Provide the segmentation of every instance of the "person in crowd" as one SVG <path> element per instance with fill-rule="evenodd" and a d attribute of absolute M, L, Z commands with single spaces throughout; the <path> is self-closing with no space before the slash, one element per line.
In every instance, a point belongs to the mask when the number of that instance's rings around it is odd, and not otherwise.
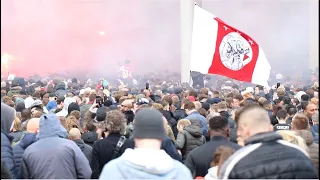
<path fill-rule="evenodd" d="M 115 157 L 116 154 L 114 152 L 117 144 L 121 136 L 121 131 L 122 133 L 126 126 L 126 120 L 125 116 L 121 111 L 117 110 L 113 110 L 109 112 L 108 111 L 107 117 L 105 123 L 105 128 L 108 133 L 107 137 L 98 141 L 93 145 L 92 154 L 91 169 L 92 167 L 92 174 L 91 178 L 95 178 L 95 179 L 99 178 L 101 171 L 105 164 L 106 164 L 113 159 L 118 157 Z"/>
<path fill-rule="evenodd" d="M 187 117 L 187 115 L 184 109 L 184 104 L 186 104 L 186 102 L 190 102 L 190 100 L 186 98 L 185 98 L 183 99 L 182 99 L 181 103 L 180 108 L 177 108 L 173 113 L 174 119 L 178 120 L 177 121 L 181 119 L 185 119 L 183 118 Z"/>
<path fill-rule="evenodd" d="M 300 136 L 297 132 L 289 130 L 283 130 L 276 133 L 280 134 L 283 140 L 289 142 L 298 146 L 304 151 L 305 151 L 307 154 L 309 150 L 308 148 L 305 140 L 301 137 Z"/>
<path fill-rule="evenodd" d="M 13 122 L 13 125 L 11 133 L 8 134 L 14 138 L 12 141 L 13 145 L 19 141 L 20 141 L 21 137 L 22 137 L 23 133 L 21 126 L 21 122 L 19 118 L 16 115 Z"/>
<path fill-rule="evenodd" d="M 133 105 L 133 104 L 132 100 L 126 100 L 122 102 L 120 106 L 120 110 L 125 114 L 127 121 L 128 124 L 132 122 L 133 122 L 134 116 L 134 112 L 132 111 Z"/>
<path fill-rule="evenodd" d="M 64 101 L 62 110 L 56 113 L 57 116 L 66 117 L 68 114 L 68 110 L 69 106 L 71 103 L 75 103 L 75 100 L 71 97 L 66 97 Z M 80 110 L 79 108 L 78 110 Z"/>
<path fill-rule="evenodd" d="M 69 132 L 69 136 L 68 136 L 70 140 L 74 141 L 78 146 L 86 157 L 88 159 L 89 163 L 91 163 L 92 155 L 92 147 L 84 143 L 84 142 L 81 138 L 81 134 L 80 130 L 76 128 L 71 128 Z"/>
<path fill-rule="evenodd" d="M 293 116 L 297 113 L 297 108 L 295 107 L 289 107 L 287 111 L 287 115 L 286 122 L 287 124 L 291 125 Z"/>
<path fill-rule="evenodd" d="M 243 107 L 242 109 L 237 112 L 236 118 L 236 122 L 238 130 L 237 133 L 245 142 L 245 146 L 236 152 L 224 163 L 219 173 L 219 179 L 237 179 L 241 178 L 248 179 L 260 179 L 264 178 L 281 179 L 291 179 L 295 178 L 302 179 L 309 179 L 318 178 L 317 171 L 305 151 L 289 142 L 283 141 L 281 136 L 275 132 L 273 132 L 273 128 L 270 122 L 268 113 L 260 105 L 252 104 Z"/>
<path fill-rule="evenodd" d="M 39 179 L 87 179 L 91 177 L 91 170 L 89 162 L 78 146 L 73 141 L 66 139 L 68 134 L 65 128 L 61 125 L 57 116 L 53 114 L 45 114 L 47 115 L 42 115 L 40 119 L 39 140 L 28 147 L 25 151 L 22 158 L 20 178 L 27 179 L 32 179 L 30 178 Z"/>
<path fill-rule="evenodd" d="M 223 164 L 235 151 L 235 150 L 230 147 L 225 146 L 221 146 L 217 148 L 217 149 L 213 155 L 213 159 L 211 163 L 211 167 L 208 171 L 208 174 L 203 178 L 206 180 L 218 179 L 218 177 L 219 171 Z"/>
<path fill-rule="evenodd" d="M 11 107 L 2 102 L 1 103 L 1 160 L 6 167 L 10 172 L 15 179 L 15 163 L 13 155 L 13 151 L 11 145 L 13 138 L 13 137 L 9 135 L 12 125 L 13 127 L 13 122 L 15 115 L 15 110 Z"/>
<path fill-rule="evenodd" d="M 160 112 L 154 109 L 142 109 L 137 112 L 134 123 L 134 138 L 136 149 L 127 149 L 120 158 L 114 160 L 105 165 L 101 174 L 100 179 L 140 179 L 144 178 L 149 179 L 183 179 L 187 180 L 192 178 L 189 170 L 179 162 L 171 158 L 165 151 L 161 150 L 161 141 L 166 137 L 162 115 Z"/>
<path fill-rule="evenodd" d="M 195 148 L 205 143 L 207 139 L 203 136 L 201 128 L 201 124 L 199 120 L 195 119 L 190 120 L 184 119 L 179 121 L 178 130 L 179 131 L 176 142 L 177 150 L 178 148 L 181 152 L 182 156 L 182 160 L 185 161 L 186 158 L 189 152 L 190 152 Z"/>
<path fill-rule="evenodd" d="M 319 141 L 319 134 L 314 132 L 313 130 L 314 129 L 310 127 L 309 118 L 303 113 L 298 113 L 293 117 L 292 126 L 292 130 L 306 130 L 310 131 L 313 137 L 315 142 L 318 143 Z M 308 123 L 308 124 L 306 123 L 307 121 Z"/>
<path fill-rule="evenodd" d="M 36 136 L 38 132 L 39 128 L 39 124 L 40 120 L 39 118 L 33 118 L 28 121 L 26 134 L 24 134 L 22 138 L 13 148 L 13 153 L 16 165 L 16 169 L 15 175 L 16 173 L 17 177 L 20 177 L 20 170 L 23 154 L 27 147 L 28 147 L 32 144 L 37 141 L 37 137 Z"/>
<path fill-rule="evenodd" d="M 309 118 L 309 122 L 310 126 L 314 125 L 312 123 L 312 116 L 318 111 L 318 107 L 313 103 L 307 103 L 307 104 L 303 112 L 304 112 L 305 115 Z"/>
<path fill-rule="evenodd" d="M 93 145 L 98 139 L 98 133 L 96 131 L 96 126 L 92 123 L 94 122 L 89 122 L 87 123 L 86 124 L 86 125 L 84 129 L 84 133 L 81 135 L 81 139 L 88 145 L 92 147 L 93 147 Z"/>
<path fill-rule="evenodd" d="M 319 149 L 319 145 L 315 143 L 314 142 L 314 138 L 311 132 L 310 131 L 309 120 L 307 116 L 306 116 L 302 113 L 297 113 L 293 118 L 292 125 L 292 129 L 297 132 L 297 135 L 301 136 L 305 141 L 309 149 L 308 153 L 316 168 L 318 169 L 319 165 L 318 166 L 319 157 L 319 153 L 318 155 Z"/>
<path fill-rule="evenodd" d="M 208 135 L 208 128 L 206 120 L 206 118 L 201 115 L 200 114 L 197 110 L 196 112 L 195 106 L 193 102 L 186 102 L 184 105 L 184 111 L 185 109 L 187 116 L 188 114 L 188 116 L 184 118 L 189 120 L 194 119 L 198 119 L 200 121 L 203 135 L 206 136 Z"/>
<path fill-rule="evenodd" d="M 314 132 L 319 134 L 319 112 L 317 111 L 314 115 L 313 113 L 312 120 L 313 124 L 311 128 L 312 128 Z"/>
<path fill-rule="evenodd" d="M 236 144 L 229 141 L 229 133 L 228 120 L 222 116 L 218 115 L 219 116 L 214 116 L 210 119 L 209 120 L 209 133 L 211 140 L 208 142 L 192 150 L 188 155 L 186 159 L 185 164 L 187 166 L 194 176 L 192 177 L 197 177 L 199 176 L 204 177 L 208 172 L 209 167 L 210 169 L 210 162 L 212 161 L 213 155 L 213 154 L 219 146 L 224 145 L 232 148 L 236 150 L 237 150 L 241 147 Z"/>
<path fill-rule="evenodd" d="M 286 120 L 287 115 L 287 111 L 283 109 L 282 109 L 278 111 L 276 115 L 277 121 L 278 119 L 278 125 L 277 123 L 274 127 L 274 131 L 283 130 L 291 130 L 291 125 L 287 124 L 285 118 Z"/>

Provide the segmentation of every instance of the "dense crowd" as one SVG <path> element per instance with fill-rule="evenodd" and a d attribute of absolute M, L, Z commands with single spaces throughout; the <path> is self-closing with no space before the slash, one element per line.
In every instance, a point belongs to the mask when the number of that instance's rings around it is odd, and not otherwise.
<path fill-rule="evenodd" d="M 187 84 L 176 83 L 172 80 L 164 81 L 151 81 L 145 86 L 135 82 L 128 84 L 121 81 L 110 83 L 103 79 L 96 82 L 90 81 L 80 81 L 75 78 L 69 80 L 58 78 L 37 80 L 20 78 L 10 75 L 7 80 L 1 80 L 1 179 L 11 178 L 22 179 L 76 179 L 80 178 L 93 179 L 236 179 L 260 179 L 264 178 L 281 179 L 317 179 L 319 167 L 319 115 L 318 82 L 314 81 L 311 85 L 299 86 L 284 82 L 270 87 L 238 85 L 236 82 L 221 80 L 213 86 L 207 78 L 203 88 L 191 87 Z"/>

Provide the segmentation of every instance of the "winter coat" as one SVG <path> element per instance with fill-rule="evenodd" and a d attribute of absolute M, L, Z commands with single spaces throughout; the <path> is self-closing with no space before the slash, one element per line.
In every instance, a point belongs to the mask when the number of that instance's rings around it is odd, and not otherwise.
<path fill-rule="evenodd" d="M 173 114 L 174 119 L 178 121 L 178 120 L 183 119 L 186 117 L 187 117 L 187 115 L 184 110 L 185 109 L 178 109 L 174 111 Z"/>
<path fill-rule="evenodd" d="M 11 107 L 1 102 L 1 159 L 3 163 L 11 173 L 13 176 L 14 178 L 15 176 L 15 164 L 13 155 L 13 151 L 11 145 L 13 138 L 13 137 L 9 135 L 10 129 L 14 119 L 15 115 L 15 110 Z"/>
<path fill-rule="evenodd" d="M 230 147 L 234 149 L 235 150 L 239 150 L 240 146 L 234 143 L 230 142 L 227 138 L 220 136 L 213 136 L 210 141 L 194 149 L 189 153 L 186 159 L 185 164 L 189 169 L 195 175 L 194 177 L 200 176 L 203 177 L 208 173 L 208 170 L 211 166 L 210 165 L 213 158 L 213 155 L 217 148 L 222 145 Z"/>
<path fill-rule="evenodd" d="M 199 120 L 200 120 L 202 128 L 203 135 L 206 136 L 207 136 L 208 132 L 208 129 L 207 122 L 206 118 L 199 113 L 200 112 L 194 111 L 196 112 L 193 112 L 186 117 L 185 119 L 192 120 L 192 119 Z"/>
<path fill-rule="evenodd" d="M 178 133 L 178 136 L 176 141 L 176 145 L 177 149 L 180 149 L 182 153 L 182 159 L 185 160 L 189 152 L 190 152 L 197 147 L 205 143 L 206 142 L 205 138 L 202 134 L 202 131 L 200 127 L 195 125 L 188 125 L 190 126 L 186 126 L 183 131 Z"/>
<path fill-rule="evenodd" d="M 86 157 L 88 159 L 89 163 L 91 163 L 92 155 L 92 147 L 84 143 L 85 142 L 81 139 L 77 139 L 79 140 L 74 140 L 74 141 L 78 146 Z"/>
<path fill-rule="evenodd" d="M 310 131 L 306 130 L 298 130 L 296 131 L 297 135 L 301 136 L 305 141 L 307 146 L 308 146 L 308 152 L 309 156 L 317 170 L 319 169 L 319 145 L 314 142 L 314 139 Z"/>
<path fill-rule="evenodd" d="M 91 170 L 89 162 L 85 156 L 81 151 L 77 144 L 70 140 L 64 138 L 68 135 L 65 128 L 61 124 L 57 116 L 53 114 L 47 114 L 40 117 L 40 127 L 38 136 L 39 140 L 34 143 L 27 148 L 24 153 L 21 165 L 21 169 L 20 178 L 33 179 L 87 179 L 91 177 Z"/>
<path fill-rule="evenodd" d="M 24 152 L 26 148 L 32 144 L 37 141 L 37 139 L 36 134 L 30 133 L 26 133 L 22 138 L 20 142 L 13 147 L 13 153 L 16 165 L 16 173 L 14 173 L 18 176 L 16 177 L 20 177 L 20 171 L 21 163 L 23 155 Z"/>
<path fill-rule="evenodd" d="M 234 153 L 222 166 L 219 173 L 219 179 L 293 179 L 311 179 L 318 178 L 317 171 L 306 153 L 297 146 L 287 141 L 283 141 L 281 136 L 275 132 L 258 133 L 250 138 L 246 141 L 245 147 L 242 148 Z"/>
<path fill-rule="evenodd" d="M 166 119 L 167 119 L 168 123 L 170 126 L 173 132 L 175 138 L 177 137 L 178 131 L 177 126 L 177 122 L 173 117 L 173 116 L 172 112 L 168 111 L 166 111 L 162 110 L 161 112 Z"/>
<path fill-rule="evenodd" d="M 95 143 L 98 139 L 98 135 L 96 131 L 89 131 L 84 133 L 83 133 L 81 137 L 81 138 L 84 142 L 85 143 L 90 146 L 93 147 L 94 141 Z"/>
<path fill-rule="evenodd" d="M 122 156 L 112 161 L 105 166 L 102 171 L 100 179 L 172 179 L 191 180 L 192 176 L 189 170 L 182 164 L 180 162 L 173 159 L 163 150 L 137 149 L 127 149 Z"/>
<path fill-rule="evenodd" d="M 90 178 L 97 179 L 98 179 L 103 168 L 105 164 L 106 164 L 112 159 L 116 145 L 119 140 L 121 136 L 119 133 L 110 133 L 106 138 L 99 140 L 95 143 L 94 144 L 92 151 L 92 162 L 91 160 L 92 177 Z"/>
<path fill-rule="evenodd" d="M 12 179 L 13 177 L 9 170 L 8 169 L 4 164 L 1 159 L 1 179 Z"/>

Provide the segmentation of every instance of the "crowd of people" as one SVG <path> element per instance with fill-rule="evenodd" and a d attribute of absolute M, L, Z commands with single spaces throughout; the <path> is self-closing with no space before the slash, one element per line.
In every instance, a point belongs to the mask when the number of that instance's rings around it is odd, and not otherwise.
<path fill-rule="evenodd" d="M 203 88 L 191 87 L 186 83 L 182 84 L 171 81 L 149 81 L 146 86 L 128 85 L 122 82 L 112 83 L 102 79 L 95 83 L 91 80 L 81 81 L 75 78 L 69 80 L 58 78 L 37 80 L 20 78 L 10 75 L 7 80 L 1 80 L 1 179 L 76 179 L 80 178 L 91 179 L 240 179 L 260 179 L 264 178 L 277 179 L 318 179 L 319 161 L 319 103 L 318 94 L 319 86 L 317 80 L 310 85 L 296 86 L 285 82 L 270 87 L 255 86 L 251 85 L 246 87 L 231 81 L 220 81 L 213 86 L 208 83 Z"/>

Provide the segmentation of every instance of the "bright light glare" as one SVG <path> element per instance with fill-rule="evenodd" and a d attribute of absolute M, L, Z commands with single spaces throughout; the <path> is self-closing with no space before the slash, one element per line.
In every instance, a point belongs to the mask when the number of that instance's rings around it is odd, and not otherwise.
<path fill-rule="evenodd" d="M 105 32 L 101 31 L 98 33 L 102 36 L 106 35 L 105 34 Z"/>

